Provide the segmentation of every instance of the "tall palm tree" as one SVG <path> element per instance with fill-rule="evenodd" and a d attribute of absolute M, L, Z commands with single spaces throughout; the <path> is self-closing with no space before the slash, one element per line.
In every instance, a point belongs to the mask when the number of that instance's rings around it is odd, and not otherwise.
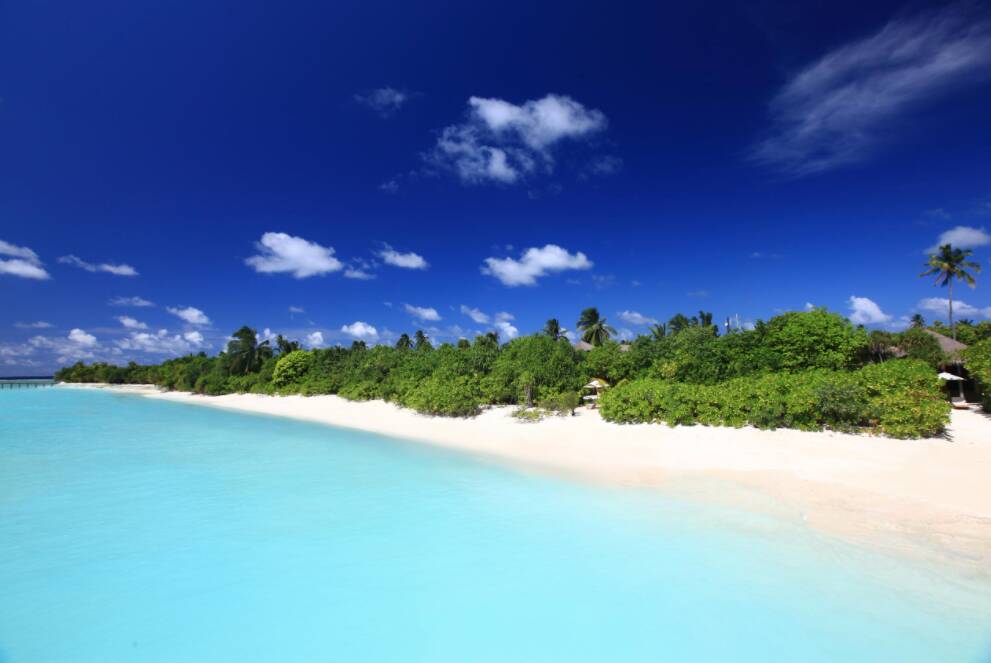
<path fill-rule="evenodd" d="M 924 317 L 920 313 L 916 313 L 911 316 L 910 321 L 910 325 L 912 328 L 921 329 L 925 327 L 926 325 Z"/>
<path fill-rule="evenodd" d="M 408 334 L 403 333 L 399 338 L 396 344 L 396 348 L 402 350 L 409 350 L 412 346 L 412 342 Z"/>
<path fill-rule="evenodd" d="M 233 334 L 228 344 L 226 352 L 229 358 L 229 365 L 231 374 L 242 375 L 257 371 L 263 362 L 273 354 L 268 340 L 259 343 L 256 330 L 244 325 Z"/>
<path fill-rule="evenodd" d="M 953 319 L 953 281 L 958 280 L 962 281 L 972 288 L 976 285 L 974 277 L 967 269 L 973 270 L 976 274 L 980 272 L 980 265 L 967 259 L 972 255 L 972 251 L 968 249 L 964 250 L 954 248 L 949 244 L 940 245 L 938 252 L 930 257 L 925 266 L 929 268 L 919 276 L 922 277 L 934 275 L 936 285 L 948 287 L 948 318 L 951 329 L 952 337 L 956 340 L 956 331 Z"/>
<path fill-rule="evenodd" d="M 561 338 L 563 332 L 557 319 L 553 318 L 547 321 L 542 332 L 546 335 L 550 337 L 555 341 Z"/>
<path fill-rule="evenodd" d="M 300 343 L 297 341 L 291 341 L 279 334 L 276 338 L 276 347 L 279 354 L 284 355 L 296 350 L 300 350 Z"/>
<path fill-rule="evenodd" d="M 425 349 L 432 349 L 432 346 L 426 334 L 421 330 L 417 330 L 414 336 L 414 346 L 416 350 Z"/>
<path fill-rule="evenodd" d="M 665 337 L 668 332 L 668 327 L 666 323 L 657 323 L 649 327 L 649 330 L 656 340 Z"/>
<path fill-rule="evenodd" d="M 680 313 L 678 313 L 670 319 L 668 323 L 668 329 L 671 334 L 677 334 L 690 326 L 690 322 L 688 318 Z"/>
<path fill-rule="evenodd" d="M 707 327 L 713 326 L 712 325 L 713 314 L 710 312 L 701 311 L 700 309 L 699 313 L 698 318 L 700 326 Z"/>
<path fill-rule="evenodd" d="M 577 325 L 578 329 L 582 331 L 582 340 L 594 346 L 599 346 L 608 341 L 611 335 L 616 334 L 616 330 L 607 324 L 606 319 L 601 317 L 596 307 L 590 307 L 582 311 Z"/>

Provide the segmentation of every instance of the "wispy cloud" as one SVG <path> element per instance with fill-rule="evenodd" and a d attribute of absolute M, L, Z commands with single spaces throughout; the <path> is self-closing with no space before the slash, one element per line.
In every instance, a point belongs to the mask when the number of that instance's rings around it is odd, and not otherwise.
<path fill-rule="evenodd" d="M 963 317 L 978 317 L 991 318 L 991 306 L 981 308 L 967 303 L 961 300 L 955 300 L 953 303 L 954 316 L 958 318 Z M 917 304 L 917 309 L 941 316 L 947 317 L 949 309 L 949 300 L 946 298 L 938 298 L 937 297 L 921 299 Z"/>
<path fill-rule="evenodd" d="M 755 147 L 751 157 L 793 176 L 806 176 L 862 161 L 875 150 L 889 121 L 919 105 L 987 73 L 991 57 L 991 23 L 985 14 L 976 15 L 964 5 L 954 5 L 945 9 L 892 20 L 877 33 L 837 48 L 797 73 L 770 103 L 773 125 L 770 135 Z"/>
<path fill-rule="evenodd" d="M 390 117 L 399 111 L 413 96 L 409 92 L 390 87 L 383 87 L 356 94 L 353 97 L 356 102 L 371 109 L 383 117 Z"/>
<path fill-rule="evenodd" d="M 402 253 L 393 249 L 390 245 L 386 244 L 382 250 L 377 254 L 386 264 L 400 268 L 421 270 L 429 268 L 429 264 L 423 257 L 413 252 Z"/>
<path fill-rule="evenodd" d="M 644 326 L 642 325 L 656 324 L 658 320 L 641 314 L 640 312 L 626 310 L 618 313 L 618 317 L 625 322 L 629 324 Z"/>
<path fill-rule="evenodd" d="M 38 280 L 48 280 L 50 276 L 43 266 L 37 254 L 30 248 L 20 246 L 0 240 L 0 256 L 10 256 L 6 258 L 0 257 L 0 273 L 17 277 Z"/>
<path fill-rule="evenodd" d="M 92 263 L 85 261 L 72 254 L 57 258 L 59 263 L 71 265 L 93 273 L 101 272 L 108 273 L 118 276 L 122 276 L 131 277 L 139 275 L 136 269 L 128 264 L 98 263 Z"/>
<path fill-rule="evenodd" d="M 210 320 L 204 312 L 194 307 L 190 306 L 185 308 L 171 307 L 167 307 L 167 311 L 183 320 L 189 324 L 199 326 L 205 326 L 210 324 Z"/>
<path fill-rule="evenodd" d="M 608 123 L 602 111 L 588 108 L 568 96 L 549 94 L 539 99 L 527 101 L 519 105 L 496 98 L 471 97 L 468 102 L 469 110 L 465 121 L 443 129 L 433 149 L 423 157 L 430 166 L 453 172 L 463 182 L 469 184 L 495 183 L 514 184 L 540 172 L 553 172 L 555 165 L 554 153 L 558 145 L 567 140 L 581 140 L 603 131 Z"/>
<path fill-rule="evenodd" d="M 465 305 L 460 305 L 460 312 L 468 317 L 477 324 L 488 324 L 490 320 L 490 317 L 479 309 Z"/>
<path fill-rule="evenodd" d="M 51 323 L 44 321 L 37 321 L 35 322 L 27 323 L 19 322 L 15 323 L 15 327 L 22 329 L 45 329 L 50 328 L 53 326 Z"/>
<path fill-rule="evenodd" d="M 442 319 L 437 310 L 431 307 L 425 307 L 415 306 L 408 304 L 404 304 L 404 310 L 412 316 L 425 321 L 438 321 Z"/>
<path fill-rule="evenodd" d="M 111 306 L 147 307 L 153 307 L 155 303 L 138 296 L 127 297 L 121 296 L 110 299 L 108 303 Z"/>

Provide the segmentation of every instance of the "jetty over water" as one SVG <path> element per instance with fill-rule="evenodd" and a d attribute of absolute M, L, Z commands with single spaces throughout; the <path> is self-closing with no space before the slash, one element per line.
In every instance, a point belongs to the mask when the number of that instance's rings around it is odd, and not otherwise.
<path fill-rule="evenodd" d="M 39 378 L 35 377 L 19 378 L 16 377 L 12 378 L 0 378 L 0 390 L 5 389 L 31 388 L 46 387 L 54 386 L 56 381 L 52 378 L 47 378 L 43 377 Z"/>

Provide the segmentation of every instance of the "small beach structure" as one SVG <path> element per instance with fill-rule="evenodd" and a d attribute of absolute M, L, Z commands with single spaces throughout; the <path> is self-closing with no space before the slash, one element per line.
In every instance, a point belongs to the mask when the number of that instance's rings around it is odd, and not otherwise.
<path fill-rule="evenodd" d="M 958 395 L 951 397 L 951 403 L 954 408 L 959 409 L 969 409 L 969 406 L 966 401 L 963 394 L 963 387 L 962 382 L 966 379 L 964 378 L 944 371 L 938 374 L 939 379 L 949 382 L 958 382 Z"/>
<path fill-rule="evenodd" d="M 936 339 L 942 351 L 955 363 L 959 363 L 959 352 L 968 347 L 966 344 L 962 343 L 940 333 L 929 329 L 924 330 Z"/>
<path fill-rule="evenodd" d="M 609 387 L 608 382 L 602 378 L 594 378 L 582 388 L 585 390 L 593 392 L 583 396 L 582 398 L 592 409 L 596 408 L 598 399 L 603 391 Z"/>
<path fill-rule="evenodd" d="M 595 347 L 590 343 L 582 340 L 574 343 L 574 347 L 577 351 L 581 351 L 585 352 L 590 351 Z"/>

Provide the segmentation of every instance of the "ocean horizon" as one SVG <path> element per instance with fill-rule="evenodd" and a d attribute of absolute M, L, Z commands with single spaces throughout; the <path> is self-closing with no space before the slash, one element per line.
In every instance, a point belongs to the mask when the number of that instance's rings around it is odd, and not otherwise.
<path fill-rule="evenodd" d="M 610 488 L 514 470 L 480 458 L 352 430 L 203 408 L 99 390 L 48 389 L 6 392 L 0 401 L 0 661 L 224 660 L 635 661 L 639 660 L 980 661 L 991 655 L 991 598 L 951 573 L 878 554 L 771 517 L 678 499 L 659 490 Z"/>

